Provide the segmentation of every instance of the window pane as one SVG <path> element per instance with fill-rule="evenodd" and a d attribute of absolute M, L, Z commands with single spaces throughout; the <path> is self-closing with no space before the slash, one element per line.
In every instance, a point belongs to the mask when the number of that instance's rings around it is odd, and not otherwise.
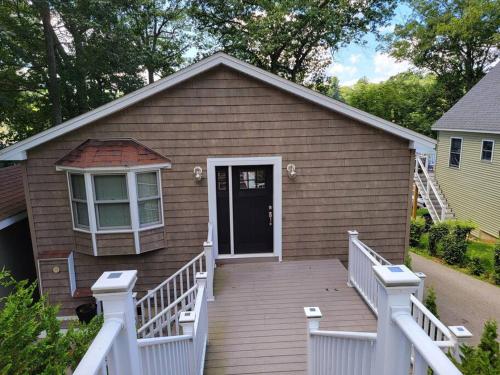
<path fill-rule="evenodd" d="M 98 204 L 97 207 L 99 227 L 101 228 L 120 227 L 130 227 L 131 220 L 130 219 L 130 211 L 128 203 L 111 203 L 109 204 Z"/>
<path fill-rule="evenodd" d="M 453 138 L 451 141 L 451 152 L 454 153 L 460 153 L 461 151 L 461 139 L 459 139 Z"/>
<path fill-rule="evenodd" d="M 89 227 L 89 221 L 87 205 L 86 203 L 77 202 L 73 202 L 73 211 L 75 226 L 78 227 Z"/>
<path fill-rule="evenodd" d="M 127 192 L 126 175 L 104 175 L 102 176 L 94 176 L 94 181 L 96 200 L 100 201 L 105 200 L 127 200 Z"/>
<path fill-rule="evenodd" d="M 150 197 L 159 195 L 158 192 L 157 175 L 156 171 L 151 173 L 145 173 L 137 174 L 138 196 L 140 198 Z"/>
<path fill-rule="evenodd" d="M 77 199 L 86 200 L 86 196 L 85 185 L 84 176 L 80 174 L 71 174 L 71 187 L 73 198 Z"/>
<path fill-rule="evenodd" d="M 482 150 L 481 159 L 486 161 L 490 161 L 492 160 L 493 142 L 494 141 L 483 141 L 482 146 Z"/>
<path fill-rule="evenodd" d="M 160 199 L 153 199 L 155 200 L 150 200 L 139 202 L 139 219 L 141 225 L 146 224 L 161 223 L 159 209 L 160 203 L 159 205 Z"/>
<path fill-rule="evenodd" d="M 453 166 L 458 167 L 460 163 L 460 154 L 454 153 L 453 152 L 450 156 L 450 166 Z"/>

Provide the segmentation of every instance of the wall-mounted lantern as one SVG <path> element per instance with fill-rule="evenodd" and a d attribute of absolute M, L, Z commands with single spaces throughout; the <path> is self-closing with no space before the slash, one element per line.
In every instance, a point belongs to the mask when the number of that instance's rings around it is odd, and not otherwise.
<path fill-rule="evenodd" d="M 203 177 L 203 171 L 202 167 L 198 166 L 196 166 L 193 171 L 193 173 L 195 181 L 201 181 Z"/>
<path fill-rule="evenodd" d="M 287 170 L 289 178 L 291 179 L 295 179 L 296 177 L 296 166 L 293 164 L 288 164 L 287 166 Z"/>

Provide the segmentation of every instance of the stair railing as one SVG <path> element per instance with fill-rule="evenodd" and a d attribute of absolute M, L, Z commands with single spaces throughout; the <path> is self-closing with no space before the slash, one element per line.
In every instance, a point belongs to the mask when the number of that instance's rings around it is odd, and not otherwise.
<path fill-rule="evenodd" d="M 446 206 L 440 196 L 438 192 L 436 187 L 430 177 L 428 170 L 428 159 L 426 156 L 424 162 L 421 155 L 416 155 L 416 159 L 415 178 L 420 184 L 423 189 L 422 194 L 426 199 L 426 203 L 433 212 L 435 217 L 440 221 L 444 221 L 446 218 Z M 431 194 L 433 195 L 439 206 L 439 211 L 435 206 Z M 426 182 L 423 182 L 419 172 L 421 170 L 425 176 Z"/>

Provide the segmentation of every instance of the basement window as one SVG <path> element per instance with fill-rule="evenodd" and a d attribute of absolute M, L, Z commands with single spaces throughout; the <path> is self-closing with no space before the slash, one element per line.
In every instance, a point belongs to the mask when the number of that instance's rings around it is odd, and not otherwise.
<path fill-rule="evenodd" d="M 494 146 L 494 141 L 492 140 L 482 140 L 481 157 L 481 161 L 492 162 Z"/>
<path fill-rule="evenodd" d="M 456 138 L 452 137 L 450 140 L 450 148 L 449 165 L 450 167 L 454 167 L 459 168 L 460 166 L 462 147 L 462 138 Z"/>

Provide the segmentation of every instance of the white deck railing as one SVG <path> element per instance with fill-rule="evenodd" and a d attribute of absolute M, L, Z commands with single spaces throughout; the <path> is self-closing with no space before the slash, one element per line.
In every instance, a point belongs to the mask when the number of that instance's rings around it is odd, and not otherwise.
<path fill-rule="evenodd" d="M 207 241 L 203 243 L 204 250 L 184 266 L 137 301 L 137 305 L 139 325 L 138 333 L 140 338 L 155 337 L 161 337 L 175 335 L 179 334 L 179 317 L 182 312 L 192 310 L 194 306 L 196 295 L 196 274 L 199 272 L 207 272 L 207 285 L 208 299 L 213 301 L 213 288 L 214 258 L 212 252 L 212 225 L 209 223 Z"/>
<path fill-rule="evenodd" d="M 417 154 L 415 158 L 416 162 L 415 172 L 414 176 L 421 190 L 420 192 L 425 199 L 427 207 L 431 212 L 433 219 L 435 218 L 439 221 L 444 221 L 446 218 L 446 212 L 447 208 L 442 199 L 428 172 L 428 158 Z M 421 170 L 424 175 L 426 181 L 423 181 L 420 172 Z"/>

